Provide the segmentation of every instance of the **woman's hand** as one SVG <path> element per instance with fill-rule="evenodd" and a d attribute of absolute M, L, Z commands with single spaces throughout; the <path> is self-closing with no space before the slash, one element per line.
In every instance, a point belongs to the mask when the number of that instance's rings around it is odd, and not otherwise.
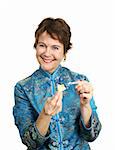
<path fill-rule="evenodd" d="M 81 105 L 85 105 L 90 104 L 90 101 L 93 95 L 93 88 L 90 82 L 83 80 L 84 81 L 79 80 L 77 83 L 79 84 L 76 86 L 77 93 L 79 94 L 80 98 L 80 103 Z"/>
<path fill-rule="evenodd" d="M 45 104 L 44 109 L 43 109 L 45 114 L 51 116 L 56 114 L 60 112 L 61 112 L 62 108 L 62 94 L 63 96 L 62 92 L 57 92 L 52 98 L 48 98 Z"/>
<path fill-rule="evenodd" d="M 79 84 L 76 86 L 77 93 L 79 94 L 80 98 L 80 104 L 81 114 L 83 119 L 86 126 L 86 127 L 90 127 L 90 123 L 89 122 L 92 112 L 91 106 L 90 105 L 90 101 L 93 95 L 93 90 L 92 86 L 90 82 L 86 81 L 82 80 L 84 81 L 80 81 L 76 82 Z"/>
<path fill-rule="evenodd" d="M 52 98 L 48 98 L 42 111 L 36 121 L 36 125 L 41 135 L 45 136 L 47 134 L 49 127 L 49 126 L 51 119 L 52 115 L 54 115 L 58 113 L 62 110 L 62 92 L 57 92 Z"/>

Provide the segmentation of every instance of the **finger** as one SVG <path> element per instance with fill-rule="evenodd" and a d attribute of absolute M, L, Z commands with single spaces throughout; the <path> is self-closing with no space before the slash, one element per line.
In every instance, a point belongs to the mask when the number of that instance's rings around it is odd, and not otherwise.
<path fill-rule="evenodd" d="M 55 107 L 57 102 L 56 98 L 51 99 L 53 98 L 48 98 L 46 102 L 45 107 L 47 111 L 51 111 L 52 113 L 52 111 Z"/>
<path fill-rule="evenodd" d="M 90 83 L 85 81 L 84 82 L 83 84 L 78 86 L 77 89 L 78 93 L 89 93 L 93 91 L 93 89 Z"/>
<path fill-rule="evenodd" d="M 80 80 L 76 81 L 77 85 L 74 87 L 77 88 L 82 85 L 82 81 Z"/>
<path fill-rule="evenodd" d="M 62 107 L 62 100 L 61 99 L 59 100 L 58 101 L 56 105 L 58 108 L 61 107 Z"/>
<path fill-rule="evenodd" d="M 50 101 L 48 106 L 45 107 L 45 113 L 52 116 L 52 114 L 54 114 L 57 108 L 57 107 L 56 103 L 55 105 Z"/>
<path fill-rule="evenodd" d="M 77 90 L 78 93 L 83 93 L 84 91 L 83 87 L 79 87 Z"/>
<path fill-rule="evenodd" d="M 81 80 L 77 82 L 79 83 L 74 87 L 77 89 L 82 88 L 84 85 L 85 83 L 86 85 L 87 81 Z"/>
<path fill-rule="evenodd" d="M 59 98 L 60 94 L 58 91 L 52 98 L 51 100 L 52 104 L 56 104 Z"/>
<path fill-rule="evenodd" d="M 58 113 L 62 110 L 62 105 L 60 104 L 56 104 L 56 105 L 52 111 L 51 115 L 54 115 Z"/>
<path fill-rule="evenodd" d="M 63 93 L 64 92 L 59 92 L 59 101 L 62 101 Z"/>
<path fill-rule="evenodd" d="M 79 91 L 80 95 L 82 93 L 90 93 L 91 91 L 91 89 L 87 87 L 82 87 Z"/>
<path fill-rule="evenodd" d="M 81 94 L 80 95 L 80 99 L 89 100 L 92 98 L 92 94 L 90 93 L 91 94 L 87 93 L 83 93 Z"/>
<path fill-rule="evenodd" d="M 54 96 L 53 95 L 52 99 L 58 99 L 59 95 L 59 92 L 56 92 Z"/>
<path fill-rule="evenodd" d="M 63 92 L 59 93 L 61 92 L 57 92 L 52 98 L 53 99 L 48 100 L 49 106 L 49 107 L 52 111 L 56 111 L 55 110 L 57 106 L 57 105 L 61 105 L 62 93 Z"/>
<path fill-rule="evenodd" d="M 55 114 L 61 111 L 62 109 L 62 100 L 63 92 L 58 92 L 59 96 L 55 107 L 53 111 L 54 111 L 53 114 L 55 113 Z"/>
<path fill-rule="evenodd" d="M 84 93 L 85 91 L 85 89 L 81 86 L 77 88 L 77 93 L 80 94 Z"/>
<path fill-rule="evenodd" d="M 80 91 L 82 88 L 82 86 L 79 86 L 75 88 L 77 89 L 75 90 Z"/>
<path fill-rule="evenodd" d="M 53 109 L 53 113 L 52 111 L 51 115 L 55 115 L 60 112 L 62 111 L 62 107 L 56 107 L 54 111 Z"/>

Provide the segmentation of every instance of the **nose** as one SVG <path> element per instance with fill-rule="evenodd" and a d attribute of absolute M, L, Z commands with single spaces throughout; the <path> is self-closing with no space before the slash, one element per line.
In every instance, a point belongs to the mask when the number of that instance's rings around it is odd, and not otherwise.
<path fill-rule="evenodd" d="M 45 54 L 46 56 L 50 56 L 51 54 L 51 48 L 47 46 L 46 49 Z"/>

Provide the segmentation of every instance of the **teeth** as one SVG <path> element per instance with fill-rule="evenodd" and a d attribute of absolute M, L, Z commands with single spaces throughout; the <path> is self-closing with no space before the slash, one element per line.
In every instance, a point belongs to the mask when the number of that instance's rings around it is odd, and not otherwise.
<path fill-rule="evenodd" d="M 52 60 L 43 59 L 44 62 L 48 63 L 52 62 Z"/>

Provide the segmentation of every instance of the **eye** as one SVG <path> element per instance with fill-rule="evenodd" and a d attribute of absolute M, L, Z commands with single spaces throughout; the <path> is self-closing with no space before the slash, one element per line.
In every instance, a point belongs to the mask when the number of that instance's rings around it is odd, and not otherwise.
<path fill-rule="evenodd" d="M 43 44 L 39 44 L 38 46 L 43 48 L 44 47 L 46 46 Z"/>
<path fill-rule="evenodd" d="M 55 50 L 59 50 L 59 47 L 57 46 L 52 46 L 52 49 Z"/>

